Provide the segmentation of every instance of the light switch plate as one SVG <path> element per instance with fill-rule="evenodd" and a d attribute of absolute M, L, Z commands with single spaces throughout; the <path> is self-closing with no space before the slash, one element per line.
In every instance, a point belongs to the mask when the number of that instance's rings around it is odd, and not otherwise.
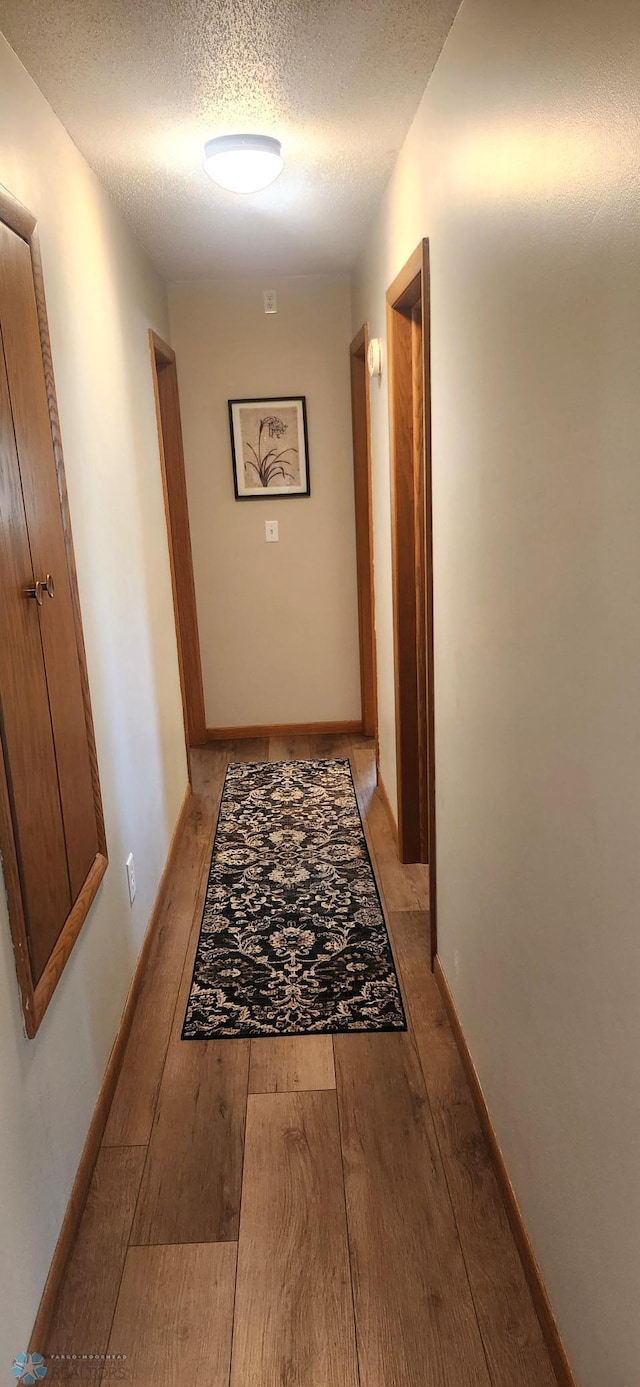
<path fill-rule="evenodd" d="M 279 541 L 278 521 L 265 521 L 265 537 L 266 541 L 271 543 Z"/>

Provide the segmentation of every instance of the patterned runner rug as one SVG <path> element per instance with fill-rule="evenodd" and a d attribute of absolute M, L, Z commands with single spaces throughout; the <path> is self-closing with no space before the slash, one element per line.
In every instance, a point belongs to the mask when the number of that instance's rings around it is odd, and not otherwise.
<path fill-rule="evenodd" d="M 382 909 L 361 822 L 348 759 L 273 763 L 235 764 L 228 766 L 213 851 L 193 977 L 182 1034 L 183 1039 L 250 1037 L 406 1029 L 404 1010 Z"/>

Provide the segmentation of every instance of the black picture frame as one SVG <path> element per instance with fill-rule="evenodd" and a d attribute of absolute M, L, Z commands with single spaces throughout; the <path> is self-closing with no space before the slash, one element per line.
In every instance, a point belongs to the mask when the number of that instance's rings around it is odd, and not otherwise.
<path fill-rule="evenodd" d="M 310 496 L 310 478 L 306 396 L 281 396 L 271 397 L 250 397 L 228 400 L 234 491 L 236 500 L 279 500 Z M 278 444 L 291 425 L 278 416 L 278 407 L 290 412 L 293 406 L 296 410 L 296 442 L 303 446 L 303 454 L 294 446 L 278 450 Z M 286 480 L 287 470 L 291 468 L 291 460 L 286 458 L 286 453 L 298 452 L 299 483 L 293 486 Z M 262 446 L 263 424 L 271 420 L 268 437 L 264 441 L 272 446 L 264 452 Z M 271 477 L 267 482 L 248 484 L 246 475 L 259 477 L 262 473 Z M 248 442 L 243 433 L 243 422 L 252 431 L 256 446 Z M 265 413 L 256 438 L 256 414 L 264 405 Z M 246 456 L 247 448 L 253 455 L 253 460 Z M 278 430 L 277 423 L 284 427 Z"/>

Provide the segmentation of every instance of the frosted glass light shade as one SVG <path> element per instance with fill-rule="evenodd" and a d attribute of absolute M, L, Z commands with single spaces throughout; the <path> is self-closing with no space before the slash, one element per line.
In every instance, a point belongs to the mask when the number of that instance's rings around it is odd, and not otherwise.
<path fill-rule="evenodd" d="M 229 191 L 241 193 L 257 192 L 267 187 L 278 177 L 284 166 L 280 142 L 273 137 L 260 135 L 228 135 L 210 139 L 205 146 L 205 170 L 218 185 Z"/>

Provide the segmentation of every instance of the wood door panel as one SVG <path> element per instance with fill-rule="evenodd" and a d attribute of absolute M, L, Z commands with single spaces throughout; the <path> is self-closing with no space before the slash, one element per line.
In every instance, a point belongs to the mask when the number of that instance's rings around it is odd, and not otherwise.
<path fill-rule="evenodd" d="M 0 445 L 0 631 L 0 851 L 26 1035 L 34 1038 L 99 888 L 108 863 L 88 680 L 36 220 L 6 189 L 0 186 L 0 341 L 2 345 L 3 403 Z M 42 607 L 25 597 L 29 587 L 45 600 Z M 52 597 L 41 590 L 49 574 L 56 586 Z"/>
<path fill-rule="evenodd" d="M 34 582 L 2 344 L 0 336 L 0 591 L 0 722 L 12 814 L 17 828 L 18 859 L 31 964 L 35 979 L 40 977 L 69 911 L 71 902 L 56 762 L 41 644 L 38 605 L 23 594 Z"/>
<path fill-rule="evenodd" d="M 30 247 L 6 226 L 0 223 L 0 319 L 5 349 L 7 374 L 34 574 L 37 580 L 52 574 L 55 584 L 55 599 L 45 596 L 41 614 L 41 635 L 54 736 L 72 902 L 78 897 L 98 851 L 98 833 L 73 608 L 46 391 Z"/>

